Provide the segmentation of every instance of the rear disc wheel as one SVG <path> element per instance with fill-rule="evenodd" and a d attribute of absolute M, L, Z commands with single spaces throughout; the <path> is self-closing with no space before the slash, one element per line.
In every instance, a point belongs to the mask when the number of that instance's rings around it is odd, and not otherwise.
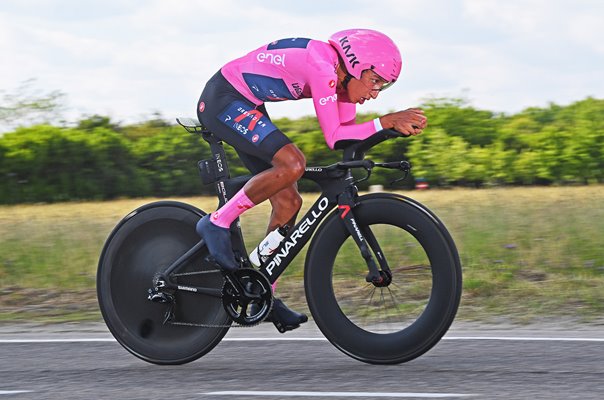
<path fill-rule="evenodd" d="M 217 345 L 228 330 L 231 320 L 224 311 L 220 298 L 183 291 L 174 292 L 174 304 L 152 302 L 147 299 L 148 289 L 153 287 L 153 277 L 200 241 L 194 227 L 203 213 L 190 205 L 176 202 L 159 202 L 146 205 L 132 212 L 119 223 L 106 242 L 100 258 L 97 276 L 97 294 L 102 315 L 110 331 L 121 345 L 134 355 L 148 362 L 159 364 L 181 364 L 195 360 L 208 352 Z M 208 252 L 205 248 L 180 269 L 179 273 L 192 273 L 175 279 L 177 283 L 221 289 L 224 283 L 223 274 L 205 260 Z M 175 320 L 218 326 L 214 328 L 174 325 L 165 322 L 168 313 L 172 307 Z"/>

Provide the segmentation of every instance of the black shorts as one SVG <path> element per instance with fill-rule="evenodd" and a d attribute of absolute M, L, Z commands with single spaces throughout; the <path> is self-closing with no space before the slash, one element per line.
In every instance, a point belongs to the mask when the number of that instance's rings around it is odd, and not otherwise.
<path fill-rule="evenodd" d="M 211 130 L 216 137 L 234 147 L 243 163 L 254 175 L 272 167 L 271 162 L 275 153 L 283 147 L 292 142 L 271 121 L 265 109 L 264 104 L 258 107 L 243 96 L 229 83 L 219 71 L 209 80 L 204 89 L 197 106 L 197 112 L 199 120 L 205 127 Z"/>

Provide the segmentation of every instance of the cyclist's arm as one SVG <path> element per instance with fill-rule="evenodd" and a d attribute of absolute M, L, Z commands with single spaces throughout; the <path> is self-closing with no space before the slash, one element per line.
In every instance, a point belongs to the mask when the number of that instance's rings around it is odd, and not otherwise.
<path fill-rule="evenodd" d="M 351 103 L 337 102 L 338 108 L 339 118 L 341 125 L 356 125 L 356 105 Z"/>
<path fill-rule="evenodd" d="M 337 101 L 335 82 L 336 76 L 335 75 L 320 75 L 315 77 L 311 83 L 311 87 L 314 105 L 319 124 L 323 132 L 326 141 L 329 148 L 333 149 L 336 142 L 340 140 L 352 139 L 356 139 L 360 140 L 365 139 L 373 134 L 377 131 L 374 121 L 370 121 L 359 124 L 355 124 L 356 106 L 350 103 L 342 103 Z M 334 84 L 330 84 L 333 80 Z"/>
<path fill-rule="evenodd" d="M 339 117 L 342 125 L 351 125 L 356 124 L 356 104 L 350 103 L 339 102 L 338 105 Z M 375 118 L 373 121 L 376 132 L 382 130 L 383 128 L 380 121 L 380 118 Z"/>

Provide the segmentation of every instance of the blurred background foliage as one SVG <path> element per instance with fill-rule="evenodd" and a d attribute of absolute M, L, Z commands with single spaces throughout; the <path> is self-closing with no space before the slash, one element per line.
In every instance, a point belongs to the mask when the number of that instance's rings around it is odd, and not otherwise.
<path fill-rule="evenodd" d="M 156 113 L 148 121 L 125 125 L 101 115 L 87 116 L 71 126 L 60 120 L 62 93 L 54 92 L 39 95 L 27 94 L 27 83 L 20 96 L 4 94 L 0 108 L 0 125 L 15 127 L 0 137 L 0 204 L 86 200 L 101 200 L 128 197 L 159 196 L 183 196 L 214 193 L 213 186 L 200 187 L 196 163 L 199 159 L 210 158 L 209 148 L 200 137 L 192 135 Z M 413 178 L 427 180 L 432 187 L 479 187 L 497 185 L 584 185 L 604 182 L 604 100 L 588 98 L 566 106 L 551 104 L 545 108 L 529 108 L 513 115 L 499 114 L 475 108 L 462 98 L 430 98 L 421 105 L 429 119 L 429 127 L 418 137 L 384 142 L 372 150 L 369 157 L 377 161 L 409 160 L 413 166 Z M 305 152 L 308 166 L 327 165 L 340 160 L 341 152 L 328 150 L 316 119 L 312 116 L 296 119 L 280 118 L 273 121 Z M 376 171 L 370 182 L 392 189 L 391 182 L 397 177 L 394 171 Z M 232 175 L 248 174 L 239 161 L 233 149 L 227 146 Z M 303 191 L 317 190 L 313 182 L 301 182 L 300 187 Z M 359 114 L 358 122 L 374 119 L 377 114 Z M 403 184 L 412 187 L 415 180 L 409 179 Z"/>

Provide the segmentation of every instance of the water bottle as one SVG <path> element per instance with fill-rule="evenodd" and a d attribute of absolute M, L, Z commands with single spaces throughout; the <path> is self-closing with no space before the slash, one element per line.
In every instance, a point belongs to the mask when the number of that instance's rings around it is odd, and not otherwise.
<path fill-rule="evenodd" d="M 249 255 L 249 259 L 255 266 L 259 266 L 266 261 L 266 260 L 278 247 L 285 237 L 287 233 L 287 226 L 283 226 L 285 227 L 280 227 L 270 232 L 260 243 Z"/>

